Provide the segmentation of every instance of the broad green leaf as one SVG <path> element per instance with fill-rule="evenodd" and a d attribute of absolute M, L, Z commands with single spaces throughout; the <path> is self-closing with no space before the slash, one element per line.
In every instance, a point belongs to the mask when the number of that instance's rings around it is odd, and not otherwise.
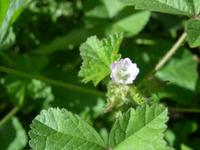
<path fill-rule="evenodd" d="M 186 28 L 187 34 L 187 40 L 190 46 L 193 47 L 199 47 L 200 45 L 200 20 L 196 19 L 192 19 L 188 21 L 187 24 Z"/>
<path fill-rule="evenodd" d="M 76 115 L 74 115 L 66 110 L 64 109 L 61 110 L 57 108 L 51 108 L 47 110 L 43 110 L 33 121 L 31 125 L 31 130 L 29 131 L 30 139 L 31 137 L 30 143 L 30 147 L 35 150 L 41 150 L 45 149 L 52 150 L 61 150 L 59 149 L 68 150 L 72 150 L 76 149 L 87 150 L 91 149 L 92 150 L 104 150 L 105 146 L 104 142 L 97 132 L 90 126 Z"/>
<path fill-rule="evenodd" d="M 156 75 L 159 78 L 165 81 L 169 81 L 169 82 L 184 88 L 189 90 L 194 91 L 196 87 L 196 85 L 198 78 L 197 66 L 197 62 L 194 58 L 194 57 L 190 52 L 185 49 L 178 55 L 177 55 L 170 60 L 168 64 L 161 69 Z"/>
<path fill-rule="evenodd" d="M 134 149 L 141 150 L 166 150 L 167 148 L 166 143 L 163 138 L 164 134 L 163 133 L 165 130 L 167 126 L 166 125 L 168 118 L 167 114 L 168 114 L 167 108 L 161 105 L 155 104 L 151 106 L 146 105 L 139 107 L 135 110 L 131 109 L 127 112 L 120 118 L 118 119 L 111 130 L 110 136 L 109 139 L 109 146 L 114 150 L 130 150 Z"/>
<path fill-rule="evenodd" d="M 107 34 L 112 34 L 116 32 L 123 32 L 125 37 L 126 36 L 129 37 L 129 36 L 133 36 L 137 34 L 144 28 L 148 21 L 150 17 L 150 12 L 148 11 L 136 11 L 124 17 L 119 19 L 120 20 L 115 20 L 114 23 L 110 24 L 106 29 Z"/>
<path fill-rule="evenodd" d="M 101 29 L 106 35 L 112 34 L 118 32 L 123 32 L 125 37 L 128 37 L 133 36 L 137 34 L 144 28 L 148 21 L 150 17 L 150 12 L 146 11 L 136 11 L 131 8 L 126 7 L 118 0 L 112 1 L 114 0 L 100 0 L 94 1 L 92 4 L 89 0 L 85 2 L 86 9 L 85 16 L 85 21 L 88 25 L 89 26 L 93 26 L 95 29 L 98 24 L 99 28 L 97 29 Z"/>
<path fill-rule="evenodd" d="M 176 55 L 171 58 L 171 59 L 156 75 L 159 79 L 167 82 L 167 83 L 162 89 L 159 93 L 160 100 L 162 98 L 170 98 L 170 99 L 189 106 L 193 100 L 194 96 L 194 91 L 196 90 L 197 80 L 198 82 L 197 62 L 192 54 L 186 49 L 181 49 Z"/>
<path fill-rule="evenodd" d="M 138 9 L 147 9 L 153 11 L 161 12 L 165 13 L 174 14 L 190 16 L 195 16 L 200 14 L 200 0 L 144 0 L 146 1 L 141 0 L 137 0 L 133 1 L 131 0 L 133 5 Z"/>
<path fill-rule="evenodd" d="M 11 120 L 10 120 L 0 128 L 0 148 L 3 150 L 18 150 L 22 149 L 26 146 L 27 142 L 27 137 L 26 132 L 23 128 L 21 124 L 17 118 L 13 117 L 12 116 Z"/>
<path fill-rule="evenodd" d="M 118 14 L 124 7 L 123 3 L 122 5 L 118 0 L 115 1 L 111 0 L 97 0 L 93 1 L 87 0 L 85 1 L 84 2 L 85 16 L 87 17 L 104 18 L 112 18 Z"/>
<path fill-rule="evenodd" d="M 114 61 L 119 59 L 121 57 L 118 53 L 121 42 L 123 37 L 121 33 L 116 34 L 112 35 L 107 38 L 100 40 L 95 36 L 89 37 L 86 42 L 81 45 L 80 48 L 80 53 L 83 60 L 83 61 L 80 72 L 79 71 L 79 76 L 83 78 L 82 82 L 86 83 L 90 81 L 93 81 L 94 85 L 96 85 L 107 76 L 110 72 L 110 66 Z"/>
<path fill-rule="evenodd" d="M 121 3 L 117 0 L 116 1 L 110 0 L 102 0 L 102 2 L 106 8 L 107 11 L 110 18 L 112 18 L 118 14 L 124 7 L 125 6 L 121 4 L 123 3 Z"/>

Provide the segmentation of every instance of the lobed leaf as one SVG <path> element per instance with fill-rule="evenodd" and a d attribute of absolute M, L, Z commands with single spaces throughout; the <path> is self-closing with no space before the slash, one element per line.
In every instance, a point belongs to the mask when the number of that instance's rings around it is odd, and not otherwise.
<path fill-rule="evenodd" d="M 83 150 L 104 150 L 105 146 L 104 142 L 97 132 L 90 126 L 76 115 L 74 115 L 66 110 L 62 109 L 51 108 L 47 110 L 43 110 L 33 121 L 31 125 L 31 129 L 29 133 L 31 139 L 30 142 L 30 147 L 35 150 L 42 150 L 46 149 L 51 150 L 61 150 L 59 149 L 68 150 L 80 149 Z"/>
<path fill-rule="evenodd" d="M 167 114 L 168 114 L 167 108 L 166 108 L 162 105 L 155 104 L 151 106 L 145 105 L 144 105 L 140 107 L 135 110 L 131 109 L 127 112 L 120 118 L 118 119 L 111 130 L 110 136 L 109 139 L 109 146 L 115 150 L 130 150 L 134 149 L 141 150 L 164 150 L 169 149 L 166 145 L 166 143 L 163 139 L 163 133 L 165 130 L 167 126 L 166 125 L 168 118 Z"/>
<path fill-rule="evenodd" d="M 110 66 L 114 61 L 119 59 L 120 58 L 120 54 L 118 54 L 119 48 L 123 37 L 122 33 L 117 33 L 113 35 L 112 35 L 107 38 L 100 40 L 95 36 L 93 36 L 87 39 L 87 41 L 80 46 L 80 53 L 83 60 L 83 62 L 78 76 L 82 78 L 82 82 L 86 83 L 90 81 L 91 81 L 96 85 L 107 76 L 110 72 Z"/>
<path fill-rule="evenodd" d="M 124 2 L 129 4 L 136 5 L 134 6 L 138 9 L 147 9 L 153 11 L 161 12 L 170 14 L 174 14 L 190 16 L 195 16 L 200 14 L 200 9 L 199 4 L 200 6 L 200 0 L 144 0 L 146 1 L 140 0 L 129 0 L 131 2 L 128 3 L 128 0 L 124 0 L 126 1 Z"/>

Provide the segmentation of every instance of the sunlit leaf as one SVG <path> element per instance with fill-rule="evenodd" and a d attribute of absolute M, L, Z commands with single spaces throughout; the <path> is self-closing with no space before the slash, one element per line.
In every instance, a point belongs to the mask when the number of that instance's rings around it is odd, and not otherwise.
<path fill-rule="evenodd" d="M 198 79 L 197 66 L 197 62 L 191 53 L 186 50 L 186 49 L 179 54 L 171 59 L 168 64 L 161 69 L 157 74 L 158 75 L 156 76 L 165 81 L 170 81 L 168 82 L 173 83 L 181 87 L 194 91 L 196 87 L 196 84 Z"/>
<path fill-rule="evenodd" d="M 144 0 L 130 0 L 129 4 L 135 5 L 134 6 L 138 9 L 147 9 L 153 11 L 162 12 L 172 14 L 176 14 L 190 16 L 194 16 L 199 14 L 200 13 L 200 9 L 199 4 L 200 6 L 200 0 L 193 0 L 195 1 L 189 0 Z M 125 3 L 129 2 L 127 1 L 129 0 L 125 0 Z"/>
<path fill-rule="evenodd" d="M 12 44 L 14 40 L 13 41 L 14 36 L 10 34 L 9 27 L 17 18 L 20 14 L 23 9 L 24 5 L 26 1 L 27 0 L 7 0 L 9 1 L 0 0 L 0 50 L 6 46 L 7 48 L 7 46 Z M 9 36 L 7 35 L 5 34 L 9 34 Z M 8 45 L 8 41 L 10 41 L 9 43 Z M 7 38 L 9 39 L 4 39 Z M 13 40 L 10 40 L 11 39 Z"/>
<path fill-rule="evenodd" d="M 118 53 L 121 42 L 123 37 L 121 33 L 117 34 L 115 34 L 104 39 L 100 40 L 95 36 L 89 37 L 86 42 L 81 45 L 80 48 L 80 53 L 82 57 L 83 61 L 80 72 L 79 71 L 79 76 L 82 77 L 82 82 L 86 83 L 90 81 L 93 81 L 94 85 L 96 85 L 107 76 L 110 72 L 110 66 L 114 61 L 119 59 L 121 57 Z"/>
<path fill-rule="evenodd" d="M 109 139 L 109 143 L 110 147 L 114 150 L 126 150 L 130 149 L 145 150 L 166 150 L 167 148 L 166 143 L 163 138 L 163 132 L 165 131 L 166 127 L 166 122 L 168 119 L 167 113 L 168 113 L 167 109 L 164 106 L 155 104 L 155 105 L 151 106 L 145 105 L 140 107 L 135 110 L 131 109 L 127 112 L 120 118 L 117 120 L 112 129 L 110 135 Z"/>
<path fill-rule="evenodd" d="M 30 145 L 32 149 L 39 150 L 48 149 L 61 150 L 59 149 L 68 150 L 72 150 L 76 149 L 87 150 L 91 149 L 92 150 L 104 150 L 105 146 L 104 142 L 96 131 L 90 126 L 82 120 L 76 115 L 74 115 L 66 110 L 64 109 L 60 110 L 60 109 L 51 108 L 47 110 L 43 110 L 33 121 L 31 125 L 31 129 L 29 133 L 31 139 L 30 141 Z"/>
<path fill-rule="evenodd" d="M 134 11 L 131 13 L 129 13 L 124 17 L 114 20 L 113 23 L 107 25 L 109 26 L 106 29 L 107 34 L 111 34 L 117 32 L 123 32 L 125 37 L 126 36 L 129 37 L 129 36 L 133 36 L 137 34 L 144 28 L 148 21 L 150 17 L 150 12 L 148 11 L 142 11 L 136 12 L 138 11 Z"/>

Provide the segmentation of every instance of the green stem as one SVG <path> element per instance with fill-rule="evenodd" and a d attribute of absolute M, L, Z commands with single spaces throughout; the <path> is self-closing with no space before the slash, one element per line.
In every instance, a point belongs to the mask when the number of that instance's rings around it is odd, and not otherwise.
<path fill-rule="evenodd" d="M 180 47 L 185 40 L 187 36 L 187 34 L 188 33 L 184 32 L 177 41 L 171 48 L 163 57 L 158 63 L 155 68 L 155 71 L 157 71 L 161 69 L 166 63 L 175 53 Z"/>
<path fill-rule="evenodd" d="M 3 72 L 10 74 L 11 74 L 25 78 L 31 79 L 35 79 L 40 80 L 52 85 L 64 88 L 69 90 L 76 91 L 89 94 L 100 96 L 104 96 L 104 92 L 103 94 L 102 92 L 91 89 L 86 88 L 82 88 L 82 87 L 67 83 L 65 83 L 55 80 L 41 76 L 37 75 L 34 75 L 20 71 L 13 69 L 2 66 L 0 66 L 0 71 Z"/>
<path fill-rule="evenodd" d="M 168 109 L 172 112 L 176 112 L 189 113 L 200 113 L 200 109 L 196 108 L 170 108 Z"/>
<path fill-rule="evenodd" d="M 20 108 L 16 106 L 5 116 L 4 117 L 1 121 L 0 119 L 0 127 L 1 127 L 8 121 L 13 117 L 11 116 L 14 116 L 20 109 Z"/>
<path fill-rule="evenodd" d="M 184 32 L 183 33 L 176 42 L 167 52 L 161 59 L 157 64 L 154 69 L 149 72 L 143 79 L 139 84 L 138 87 L 142 87 L 146 79 L 147 79 L 152 76 L 154 76 L 154 74 L 162 68 L 175 53 L 180 47 L 185 40 L 187 36 L 187 34 L 188 33 Z"/>

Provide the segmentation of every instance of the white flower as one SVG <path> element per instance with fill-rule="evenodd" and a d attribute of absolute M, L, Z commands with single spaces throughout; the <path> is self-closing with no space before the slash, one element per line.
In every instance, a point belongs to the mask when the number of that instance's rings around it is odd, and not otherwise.
<path fill-rule="evenodd" d="M 116 61 L 112 64 L 110 66 L 111 71 L 111 75 L 110 75 L 113 82 L 119 84 L 132 84 L 133 82 L 136 78 L 139 72 L 139 68 L 137 67 L 136 63 L 132 63 L 132 61 L 128 58 L 124 58 L 126 59 L 121 59 L 120 61 Z"/>

